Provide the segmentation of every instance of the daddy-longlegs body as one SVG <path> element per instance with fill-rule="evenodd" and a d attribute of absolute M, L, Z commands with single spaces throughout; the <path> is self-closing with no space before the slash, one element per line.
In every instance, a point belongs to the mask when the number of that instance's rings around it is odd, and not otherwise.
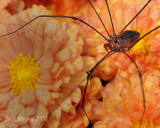
<path fill-rule="evenodd" d="M 111 50 L 94 66 L 91 70 L 87 72 L 87 80 L 84 92 L 82 103 L 82 108 L 84 112 L 88 119 L 90 118 L 88 116 L 84 109 L 84 104 L 86 92 L 88 84 L 90 77 L 91 74 L 98 65 L 105 59 L 113 54 L 117 52 L 121 52 L 125 54 L 134 64 L 136 67 L 137 68 L 141 83 L 141 87 L 143 100 L 143 105 L 144 109 L 142 115 L 141 123 L 142 123 L 146 107 L 145 93 L 144 92 L 142 76 L 141 72 L 138 66 L 134 61 L 125 51 L 127 51 L 131 49 L 134 45 L 146 36 L 152 32 L 160 27 L 160 26 L 157 27 L 153 29 L 141 37 L 140 38 L 140 33 L 135 31 L 129 30 L 124 31 L 127 26 L 139 15 L 142 11 L 151 1 L 151 0 L 148 1 L 143 7 L 128 24 L 123 28 L 119 34 L 116 34 L 114 30 L 114 26 L 113 23 L 112 18 L 107 0 L 105 0 L 109 14 L 112 26 L 113 32 L 113 36 L 110 35 L 102 20 L 90 0 L 88 0 L 88 1 L 94 10 L 102 24 L 104 28 L 109 36 L 110 39 L 108 39 L 102 34 L 97 30 L 89 24 L 83 20 L 79 18 L 71 16 L 55 15 L 40 15 L 31 20 L 16 30 L 10 33 L 3 35 L 0 36 L 0 37 L 10 35 L 17 32 L 18 31 L 24 27 L 29 24 L 33 21 L 41 17 L 52 17 L 67 18 L 75 20 L 77 20 L 80 22 L 81 22 L 89 27 L 95 31 L 101 36 L 109 43 L 104 43 L 104 47 L 108 52 L 108 48 Z"/>

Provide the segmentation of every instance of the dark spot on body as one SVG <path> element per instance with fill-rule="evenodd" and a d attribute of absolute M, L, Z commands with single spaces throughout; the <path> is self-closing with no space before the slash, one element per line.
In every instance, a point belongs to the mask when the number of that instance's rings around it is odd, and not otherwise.
<path fill-rule="evenodd" d="M 140 35 L 138 32 L 134 31 L 126 31 L 126 33 L 124 33 L 121 37 L 120 36 L 121 40 L 125 40 L 129 39 L 129 40 L 133 38 L 135 36 Z"/>

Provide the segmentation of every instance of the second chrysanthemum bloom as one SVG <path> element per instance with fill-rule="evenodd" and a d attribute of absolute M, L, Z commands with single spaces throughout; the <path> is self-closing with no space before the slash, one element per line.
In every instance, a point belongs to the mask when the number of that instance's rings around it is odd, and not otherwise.
<path fill-rule="evenodd" d="M 71 103 L 78 104 L 81 98 L 81 90 L 76 86 L 85 86 L 80 82 L 84 82 L 86 78 L 86 74 L 85 73 L 87 69 L 85 65 L 88 64 L 83 62 L 86 61 L 88 62 L 93 59 L 88 57 L 82 58 L 81 53 L 83 44 L 83 40 L 80 35 L 78 26 L 74 24 L 69 24 L 64 22 L 60 23 L 60 22 L 54 19 L 50 18 L 39 18 L 23 28 L 17 32 L 8 36 L 2 37 L 0 39 L 0 79 L 1 77 L 0 84 L 0 99 L 1 103 L 0 106 L 1 110 L 0 113 L 2 122 L 0 124 L 1 127 L 6 127 L 10 126 L 15 127 L 44 127 L 44 123 L 48 127 L 58 127 L 61 123 L 61 119 L 64 112 L 76 116 L 75 106 Z M 12 32 L 20 27 L 33 18 L 41 14 L 52 14 L 41 6 L 33 6 L 32 9 L 25 10 L 17 15 L 5 18 L 0 21 L 1 35 L 7 33 Z M 81 124 L 85 126 L 83 121 L 81 118 Z M 49 119 L 53 120 L 51 122 L 47 122 Z"/>

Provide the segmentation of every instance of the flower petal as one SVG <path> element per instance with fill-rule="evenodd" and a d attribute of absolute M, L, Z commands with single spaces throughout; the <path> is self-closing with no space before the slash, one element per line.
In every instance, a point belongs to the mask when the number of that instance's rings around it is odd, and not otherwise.
<path fill-rule="evenodd" d="M 0 59 L 1 59 L 7 62 L 7 63 L 11 63 L 9 62 L 16 57 L 16 54 L 14 48 L 12 46 L 14 45 L 9 44 L 11 43 L 7 41 L 9 40 L 2 38 L 0 44 L 0 52 L 1 50 L 0 55 Z"/>
<path fill-rule="evenodd" d="M 34 102 L 35 101 L 35 97 L 34 92 L 31 88 L 30 90 L 23 90 L 23 91 L 20 96 L 19 99 L 20 103 L 24 105 L 28 105 Z"/>
<path fill-rule="evenodd" d="M 0 108 L 5 108 L 8 103 L 13 96 L 13 93 L 9 93 L 11 92 L 8 93 L 0 94 Z"/>
<path fill-rule="evenodd" d="M 38 105 L 38 110 L 36 116 L 37 114 L 37 117 L 47 118 L 48 116 L 48 110 L 45 108 L 47 107 L 45 107 L 41 104 Z"/>
<path fill-rule="evenodd" d="M 1 85 L 5 85 L 9 83 L 10 83 L 11 79 L 10 81 L 10 74 L 7 72 L 1 72 L 0 75 L 0 80 L 1 78 L 0 83 L 0 87 Z"/>
<path fill-rule="evenodd" d="M 42 68 L 51 68 L 53 64 L 53 54 L 51 50 L 49 48 L 38 61 L 38 65 Z"/>
<path fill-rule="evenodd" d="M 21 106 L 18 101 L 19 99 L 17 97 L 13 97 L 13 98 L 9 103 L 6 110 L 5 111 L 6 116 L 9 117 L 14 117 L 19 113 L 20 107 Z"/>
<path fill-rule="evenodd" d="M 44 106 L 48 106 L 46 105 L 48 104 L 50 99 L 50 95 L 48 91 L 49 90 L 44 89 L 46 88 L 40 87 L 38 86 L 36 89 L 36 96 L 40 103 L 44 105 Z"/>
<path fill-rule="evenodd" d="M 38 82 L 40 82 L 40 84 L 50 84 L 51 82 L 51 74 L 50 70 L 43 68 L 42 68 L 37 72 L 39 73 L 39 77 Z"/>

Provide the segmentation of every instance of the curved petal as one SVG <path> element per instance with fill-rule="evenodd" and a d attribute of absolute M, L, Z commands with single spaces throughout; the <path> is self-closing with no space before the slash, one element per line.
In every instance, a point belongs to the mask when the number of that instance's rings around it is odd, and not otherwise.
<path fill-rule="evenodd" d="M 50 70 L 43 68 L 39 70 L 38 73 L 39 73 L 39 77 L 38 82 L 41 84 L 50 84 L 52 80 L 51 79 L 51 74 Z"/>
<path fill-rule="evenodd" d="M 47 108 L 40 104 L 38 106 L 38 110 L 36 116 L 37 114 L 37 118 L 38 117 L 46 118 L 46 120 L 48 116 L 48 112 Z"/>
<path fill-rule="evenodd" d="M 3 85 L 7 85 L 5 84 L 11 81 L 10 76 L 11 75 L 7 72 L 0 72 L 0 86 Z"/>
<path fill-rule="evenodd" d="M 38 61 L 38 65 L 42 68 L 51 68 L 53 64 L 53 55 L 51 50 L 49 48 Z"/>
<path fill-rule="evenodd" d="M 2 60 L 0 58 L 0 72 L 8 71 L 8 64 Z"/>
<path fill-rule="evenodd" d="M 1 59 L 7 62 L 7 63 L 11 63 L 9 62 L 16 57 L 16 53 L 14 49 L 10 43 L 7 39 L 2 38 L 1 40 L 0 38 L 0 52 L 1 50 L 0 55 L 0 59 Z"/>
<path fill-rule="evenodd" d="M 17 97 L 13 97 L 12 101 L 11 99 L 10 101 L 5 112 L 6 116 L 10 117 L 14 117 L 18 114 L 20 109 L 19 110 L 20 106 L 20 105 L 18 101 L 19 99 Z"/>
<path fill-rule="evenodd" d="M 11 92 L 8 93 L 0 94 L 0 108 L 5 108 L 11 98 L 13 97 L 13 93 L 9 93 Z"/>
<path fill-rule="evenodd" d="M 28 38 L 26 38 L 26 36 L 22 34 L 18 34 L 18 35 L 17 39 L 16 44 L 17 42 L 20 48 L 19 51 L 20 49 L 19 53 L 21 53 L 26 56 L 31 57 L 32 53 L 32 51 L 33 47 L 30 39 Z"/>
<path fill-rule="evenodd" d="M 48 105 L 46 104 L 48 104 L 50 99 L 50 95 L 48 91 L 49 90 L 47 90 L 44 88 L 40 86 L 37 86 L 36 89 L 36 96 L 40 103 L 46 106 Z"/>
<path fill-rule="evenodd" d="M 42 38 L 38 36 L 34 37 L 33 43 L 34 41 L 33 46 L 33 55 L 36 60 L 39 59 L 43 52 L 44 47 Z M 33 34 L 32 32 L 31 34 Z"/>
<path fill-rule="evenodd" d="M 24 105 L 28 105 L 34 102 L 35 100 L 35 95 L 33 90 L 31 89 L 29 90 L 23 90 L 19 98 L 20 103 Z"/>

